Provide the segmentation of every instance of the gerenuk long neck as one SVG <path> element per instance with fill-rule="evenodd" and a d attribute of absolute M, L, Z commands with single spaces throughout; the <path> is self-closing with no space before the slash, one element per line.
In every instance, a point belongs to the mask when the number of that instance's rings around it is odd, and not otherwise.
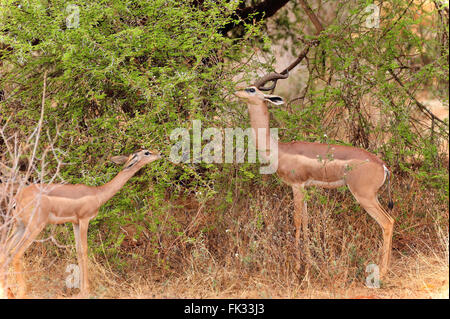
<path fill-rule="evenodd" d="M 256 104 L 249 102 L 247 103 L 250 119 L 251 126 L 253 130 L 253 135 L 256 146 L 257 149 L 261 151 L 264 150 L 270 150 L 270 143 L 278 143 L 270 136 L 269 119 L 269 112 L 265 101 L 261 101 Z M 264 136 L 265 138 L 260 139 Z"/>
<path fill-rule="evenodd" d="M 140 169 L 140 165 L 134 165 L 136 166 L 126 169 L 125 169 L 120 172 L 110 181 L 102 186 L 98 187 L 98 191 L 97 195 L 102 206 L 105 203 L 116 194 L 133 175 Z"/>

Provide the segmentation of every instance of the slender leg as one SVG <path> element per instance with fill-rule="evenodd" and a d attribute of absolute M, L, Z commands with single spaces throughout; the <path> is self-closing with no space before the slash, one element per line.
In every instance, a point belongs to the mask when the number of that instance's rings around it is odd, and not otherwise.
<path fill-rule="evenodd" d="M 24 275 L 22 260 L 23 255 L 27 248 L 32 244 L 34 240 L 45 227 L 45 223 L 40 224 L 32 226 L 29 225 L 26 227 L 22 237 L 19 241 L 12 254 L 13 258 L 13 265 L 19 287 L 18 298 L 25 298 L 27 291 L 27 287 Z"/>
<path fill-rule="evenodd" d="M 25 226 L 23 222 L 17 221 L 14 232 L 13 236 L 6 242 L 3 250 L 1 253 L 2 255 L 0 259 L 0 297 L 6 297 L 7 281 L 7 276 L 9 265 L 9 259 L 11 250 L 16 246 L 23 235 L 25 230 Z"/>
<path fill-rule="evenodd" d="M 87 235 L 89 220 L 87 219 L 79 220 L 79 224 L 73 224 L 76 242 L 76 246 L 78 258 L 79 268 L 80 266 L 80 279 L 81 283 L 80 290 L 80 295 L 84 297 L 88 296 L 89 292 L 88 274 L 87 265 L 88 258 L 87 253 L 88 246 L 87 245 Z"/>
<path fill-rule="evenodd" d="M 385 173 L 383 167 L 377 164 L 370 162 L 362 166 L 357 167 L 349 171 L 346 176 L 346 182 L 349 189 L 359 203 L 375 221 L 379 224 L 382 230 L 383 239 L 383 243 L 381 251 L 381 256 L 379 266 L 380 272 L 380 276 L 384 276 L 387 273 L 391 251 L 394 222 L 394 220 L 381 206 L 377 198 L 377 192 L 384 182 Z M 370 171 L 370 175 L 365 174 Z"/>
<path fill-rule="evenodd" d="M 3 251 L 0 251 L 1 255 L 0 261 L 0 265 L 7 268 L 9 265 L 8 259 L 9 259 L 11 251 L 15 248 L 19 241 L 22 237 L 25 230 L 25 226 L 23 222 L 19 221 L 18 221 L 15 226 L 14 233 L 10 239 L 6 241 L 5 245 L 4 246 Z"/>
<path fill-rule="evenodd" d="M 369 197 L 363 197 L 353 194 L 357 200 L 361 205 L 369 214 L 369 215 L 375 219 L 382 229 L 383 239 L 383 243 L 380 264 L 380 276 L 384 276 L 387 272 L 389 265 L 390 258 L 392 247 L 392 238 L 393 234 L 394 220 L 381 206 L 378 201 L 375 194 Z"/>
<path fill-rule="evenodd" d="M 305 255 L 307 260 L 307 269 L 309 268 L 310 256 L 309 244 L 308 227 L 308 215 L 306 203 L 304 200 L 304 188 L 301 186 L 293 186 L 294 202 L 294 223 L 296 230 L 295 237 L 297 248 L 297 253 L 300 254 L 299 245 L 300 237 L 300 233 L 301 227 L 303 232 L 303 242 L 305 251 Z M 301 266 L 297 263 L 297 269 Z"/>
<path fill-rule="evenodd" d="M 25 228 L 25 224 L 21 221 L 17 221 L 15 228 L 14 234 L 8 242 L 6 246 L 6 252 L 7 256 L 8 256 L 12 249 L 17 245 L 19 241 L 22 237 L 26 227 Z"/>
<path fill-rule="evenodd" d="M 394 225 L 395 221 L 380 204 L 376 197 L 376 202 L 378 205 L 378 210 L 382 212 L 384 219 L 388 222 L 385 222 L 387 227 L 383 228 L 383 254 L 382 254 L 384 262 L 384 268 L 380 272 L 382 276 L 386 273 L 389 267 L 391 257 L 392 249 L 392 241 Z"/>
<path fill-rule="evenodd" d="M 82 259 L 83 259 L 82 256 L 80 238 L 80 228 L 79 224 L 73 223 L 74 238 L 75 238 L 76 249 L 77 255 L 78 265 L 81 269 Z M 81 273 L 79 278 L 80 282 L 78 283 L 79 285 L 82 281 L 82 273 Z"/>

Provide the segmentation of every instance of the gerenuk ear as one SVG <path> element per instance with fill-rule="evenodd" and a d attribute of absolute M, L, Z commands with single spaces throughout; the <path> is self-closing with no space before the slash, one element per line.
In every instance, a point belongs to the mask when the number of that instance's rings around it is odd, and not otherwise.
<path fill-rule="evenodd" d="M 121 156 L 113 156 L 110 160 L 116 164 L 120 164 L 119 165 L 126 163 L 126 161 L 127 161 L 129 157 L 127 156 L 119 155 Z"/>
<path fill-rule="evenodd" d="M 264 95 L 264 99 L 276 105 L 279 105 L 284 104 L 284 101 L 282 97 L 274 95 Z"/>

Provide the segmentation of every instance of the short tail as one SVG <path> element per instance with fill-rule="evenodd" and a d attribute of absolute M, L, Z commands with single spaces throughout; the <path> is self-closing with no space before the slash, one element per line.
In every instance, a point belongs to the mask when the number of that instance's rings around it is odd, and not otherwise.
<path fill-rule="evenodd" d="M 388 195 L 389 199 L 388 206 L 389 210 L 392 210 L 394 206 L 394 203 L 392 199 L 391 192 L 391 187 L 390 183 L 391 175 L 390 171 L 388 170 L 386 166 L 384 167 L 387 175 L 387 179 L 388 185 L 387 184 L 388 190 Z"/>

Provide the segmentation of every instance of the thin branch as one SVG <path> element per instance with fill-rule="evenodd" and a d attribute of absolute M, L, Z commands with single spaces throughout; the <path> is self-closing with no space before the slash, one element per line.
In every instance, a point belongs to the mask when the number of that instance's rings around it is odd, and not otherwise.
<path fill-rule="evenodd" d="M 241 25 L 251 19 L 251 21 L 258 22 L 264 19 L 266 19 L 272 16 L 279 10 L 289 2 L 289 0 L 266 0 L 254 6 L 250 7 L 238 8 L 231 18 L 231 22 L 224 25 L 218 32 L 225 35 L 230 31 L 236 27 Z"/>
<path fill-rule="evenodd" d="M 55 239 L 53 235 L 52 235 L 48 237 L 49 238 L 38 240 L 34 240 L 34 242 L 37 242 L 42 243 L 50 240 L 59 248 L 69 249 L 73 246 L 71 245 L 65 245 L 59 244 L 57 240 Z"/>
<path fill-rule="evenodd" d="M 285 74 L 288 72 L 289 72 L 301 62 L 306 56 L 309 51 L 310 47 L 313 45 L 317 45 L 318 43 L 318 41 L 312 41 L 311 43 L 310 41 L 299 55 L 296 60 L 295 60 L 286 68 L 281 72 L 281 74 Z"/>
<path fill-rule="evenodd" d="M 437 121 L 446 126 L 448 126 L 449 125 L 440 119 L 433 113 L 423 104 L 416 99 L 413 95 L 405 86 L 395 73 L 394 73 L 392 69 L 388 69 L 389 72 L 397 83 L 401 86 L 410 99 L 413 100 L 417 107 L 423 112 L 431 117 L 431 119 Z M 447 134 L 448 136 L 448 131 Z"/>
<path fill-rule="evenodd" d="M 414 0 L 411 0 L 407 6 L 404 10 L 396 20 L 389 28 L 385 29 L 383 33 L 378 40 L 380 40 L 384 38 L 388 32 L 392 30 L 403 17 L 411 6 L 413 4 Z"/>
<path fill-rule="evenodd" d="M 33 150 L 32 155 L 29 160 L 29 168 L 26 174 L 25 179 L 26 180 L 28 180 L 32 170 L 32 164 L 36 156 L 37 149 L 39 142 L 40 134 L 42 129 L 42 125 L 44 116 L 45 103 L 46 85 L 47 75 L 47 71 L 45 71 L 44 74 L 43 85 L 43 89 L 41 107 L 41 112 L 39 121 L 37 127 L 37 133 Z"/>
<path fill-rule="evenodd" d="M 324 28 L 322 24 L 318 18 L 312 10 L 306 0 L 299 0 L 299 2 L 302 7 L 315 27 L 318 35 L 319 34 L 324 30 Z"/>
<path fill-rule="evenodd" d="M 306 46 L 296 59 L 286 68 L 279 74 L 287 74 L 301 62 L 307 55 L 310 49 L 313 44 L 315 46 L 319 44 L 319 40 L 307 41 L 307 42 L 303 40 L 301 41 L 306 42 Z M 324 29 L 322 24 L 317 17 L 308 4 L 305 0 L 299 0 L 300 3 L 310 19 L 316 28 L 316 34 L 320 34 Z M 276 86 L 277 79 L 274 79 L 271 87 L 272 93 Z"/>

